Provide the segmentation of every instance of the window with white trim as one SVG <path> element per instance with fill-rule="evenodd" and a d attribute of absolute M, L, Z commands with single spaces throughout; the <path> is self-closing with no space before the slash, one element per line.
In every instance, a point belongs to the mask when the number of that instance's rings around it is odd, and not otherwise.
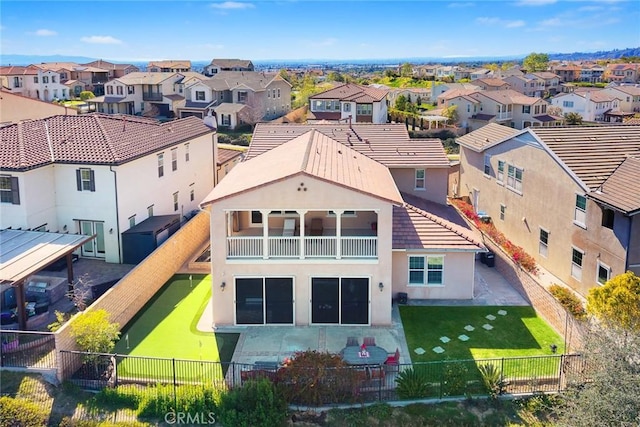
<path fill-rule="evenodd" d="M 0 175 L 0 203 L 20 204 L 19 194 L 18 177 L 7 175 Z"/>
<path fill-rule="evenodd" d="M 539 235 L 539 254 L 546 258 L 548 254 L 548 249 L 549 233 L 546 229 L 540 228 Z"/>
<path fill-rule="evenodd" d="M 437 286 L 443 284 L 444 260 L 444 256 L 437 255 L 439 256 L 409 256 L 409 285 L 418 285 Z"/>
<path fill-rule="evenodd" d="M 135 214 L 128 218 L 129 222 L 129 227 L 131 228 L 135 226 L 136 224 L 136 216 Z"/>
<path fill-rule="evenodd" d="M 425 190 L 425 169 L 416 169 L 415 172 L 415 189 L 418 190 Z"/>
<path fill-rule="evenodd" d="M 351 110 L 351 104 L 347 102 L 343 104 L 343 112 L 350 112 Z"/>
<path fill-rule="evenodd" d="M 586 221 L 586 197 L 578 194 L 576 196 L 574 216 L 574 222 L 579 224 L 585 227 Z"/>
<path fill-rule="evenodd" d="M 163 153 L 159 153 L 157 156 L 158 176 L 161 177 L 164 175 L 164 155 Z"/>
<path fill-rule="evenodd" d="M 195 91 L 195 97 L 196 101 L 205 101 L 205 92 L 203 91 Z"/>
<path fill-rule="evenodd" d="M 154 209 L 154 205 L 149 205 L 147 209 L 148 213 L 148 217 L 153 217 L 154 213 L 153 211 Z"/>
<path fill-rule="evenodd" d="M 596 280 L 599 285 L 604 285 L 610 279 L 611 275 L 611 268 L 599 260 L 597 262 L 597 273 Z"/>
<path fill-rule="evenodd" d="M 176 171 L 177 169 L 177 148 L 173 148 L 172 150 L 171 148 L 171 157 L 172 167 L 172 171 Z"/>
<path fill-rule="evenodd" d="M 508 165 L 507 182 L 507 187 L 519 193 L 522 193 L 522 185 L 523 169 L 518 168 L 512 165 Z"/>
<path fill-rule="evenodd" d="M 173 201 L 174 211 L 178 211 L 179 207 L 179 192 L 175 192 L 174 194 L 173 192 Z"/>
<path fill-rule="evenodd" d="M 91 191 L 91 192 L 95 191 L 95 179 L 94 170 L 87 168 L 81 168 L 76 170 L 76 174 L 77 188 L 78 191 Z"/>
<path fill-rule="evenodd" d="M 581 282 L 582 275 L 582 271 L 584 252 L 574 247 L 572 249 L 572 256 L 571 273 L 572 277 Z"/>
<path fill-rule="evenodd" d="M 484 174 L 490 177 L 491 167 L 490 161 L 491 157 L 489 154 L 485 154 L 484 157 Z"/>
<path fill-rule="evenodd" d="M 358 104 L 360 103 L 356 104 L 356 114 L 359 115 L 372 115 L 373 113 L 373 105 L 371 104 Z"/>
<path fill-rule="evenodd" d="M 190 158 L 189 150 L 190 146 L 189 142 L 184 144 L 185 152 L 185 162 L 189 162 Z"/>
<path fill-rule="evenodd" d="M 190 185 L 190 201 L 194 201 L 195 199 L 195 194 L 194 183 L 193 183 L 191 184 Z"/>
<path fill-rule="evenodd" d="M 498 160 L 497 177 L 497 181 L 503 183 L 504 181 L 504 175 L 505 163 L 506 162 Z"/>
<path fill-rule="evenodd" d="M 506 207 L 504 204 L 500 204 L 500 212 L 499 217 L 501 221 L 504 221 L 506 212 Z"/>

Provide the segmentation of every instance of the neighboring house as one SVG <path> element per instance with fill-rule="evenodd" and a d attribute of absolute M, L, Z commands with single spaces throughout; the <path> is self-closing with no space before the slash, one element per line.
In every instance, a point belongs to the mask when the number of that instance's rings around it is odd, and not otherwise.
<path fill-rule="evenodd" d="M 116 78 L 122 77 L 127 74 L 134 72 L 139 72 L 140 70 L 137 66 L 130 64 L 126 64 L 114 63 L 102 60 L 98 60 L 81 65 L 92 67 L 105 70 L 108 72 L 108 79 L 110 80 Z"/>
<path fill-rule="evenodd" d="M 471 85 L 472 84 L 476 86 L 481 90 L 486 91 L 493 91 L 506 90 L 511 88 L 509 83 L 504 80 L 497 78 L 482 78 L 475 80 L 471 81 Z"/>
<path fill-rule="evenodd" d="M 439 96 L 448 91 L 456 89 L 477 91 L 481 89 L 479 87 L 473 84 L 469 83 L 445 83 L 435 82 L 430 87 L 431 91 L 431 95 L 429 101 L 433 103 L 438 101 Z"/>
<path fill-rule="evenodd" d="M 601 66 L 596 64 L 590 65 L 585 65 L 581 68 L 580 73 L 580 81 L 584 82 L 595 83 L 599 83 L 603 81 L 604 71 L 605 73 L 605 68 Z"/>
<path fill-rule="evenodd" d="M 94 105 L 97 112 L 108 114 L 153 114 L 153 116 L 173 117 L 178 107 L 184 103 L 184 96 L 179 92 L 183 89 L 181 83 L 184 79 L 186 73 L 156 72 L 152 73 L 146 72 L 132 72 L 122 77 L 111 80 L 105 86 L 106 95 L 85 101 Z"/>
<path fill-rule="evenodd" d="M 640 83 L 640 64 L 608 64 L 605 71 L 604 76 L 604 80 L 609 82 L 626 83 Z"/>
<path fill-rule="evenodd" d="M 561 83 L 567 83 L 581 81 L 582 67 L 573 63 L 559 63 L 557 64 L 550 64 L 550 71 L 557 75 Z"/>
<path fill-rule="evenodd" d="M 576 113 L 580 115 L 584 121 L 595 122 L 602 122 L 607 120 L 606 113 L 610 111 L 614 111 L 619 109 L 620 97 L 614 94 L 605 92 L 601 89 L 595 89 L 591 90 L 583 90 L 560 94 L 551 99 L 551 105 L 562 108 L 563 114 L 572 113 Z"/>
<path fill-rule="evenodd" d="M 387 90 L 349 83 L 345 83 L 323 92 L 310 96 L 309 100 L 311 117 L 310 121 L 322 120 L 337 121 L 345 121 L 349 120 L 353 123 L 387 123 Z"/>
<path fill-rule="evenodd" d="M 464 79 L 470 79 L 471 77 L 471 73 L 474 71 L 470 69 L 465 67 L 460 67 L 454 70 L 454 81 L 458 81 Z"/>
<path fill-rule="evenodd" d="M 640 181 L 640 126 L 624 126 L 533 128 L 517 131 L 493 123 L 457 139 L 461 147 L 460 170 L 461 193 L 469 196 L 477 211 L 485 212 L 510 241 L 524 248 L 541 266 L 585 296 L 592 287 L 603 284 L 609 279 L 628 270 L 640 272 L 640 186 L 631 184 Z"/>
<path fill-rule="evenodd" d="M 167 73 L 176 73 L 191 72 L 192 68 L 191 61 L 187 60 L 164 60 L 160 61 L 152 61 L 147 64 L 146 71 L 153 73 L 162 72 Z"/>
<path fill-rule="evenodd" d="M 204 72 L 205 76 L 212 76 L 222 71 L 255 71 L 254 65 L 251 60 L 233 59 L 213 59 L 209 65 L 205 67 Z"/>
<path fill-rule="evenodd" d="M 59 82 L 65 83 L 68 80 L 77 80 L 84 84 L 84 90 L 93 92 L 97 97 L 105 94 L 104 89 L 104 85 L 109 79 L 109 71 L 105 69 L 71 62 L 48 62 L 50 63 L 34 64 L 34 66 L 44 71 L 52 71 L 57 73 L 59 77 Z"/>
<path fill-rule="evenodd" d="M 196 81 L 185 87 L 186 102 L 178 111 L 178 117 L 184 117 L 191 114 L 203 118 L 211 108 L 215 111 L 219 125 L 233 129 L 243 122 L 253 124 L 263 120 L 271 120 L 282 116 L 288 113 L 291 107 L 291 85 L 278 74 L 258 72 L 251 72 L 221 71 L 207 79 Z"/>
<path fill-rule="evenodd" d="M 447 66 L 439 65 L 435 70 L 435 78 L 439 80 L 441 80 L 444 78 L 449 78 L 453 79 L 453 78 L 455 71 L 460 67 L 456 66 Z"/>
<path fill-rule="evenodd" d="M 271 125 L 259 124 L 252 142 L 248 159 L 237 165 L 201 203 L 211 216 L 212 303 L 213 327 L 237 325 L 390 325 L 392 300 L 398 292 L 406 292 L 410 298 L 469 299 L 473 297 L 474 258 L 477 252 L 484 250 L 482 244 L 467 230 L 405 202 L 388 168 L 364 153 L 367 143 L 358 141 L 359 149 L 333 138 L 329 128 L 346 140 L 375 127 L 380 137 L 385 134 L 388 125 L 354 125 L 353 129 L 325 125 L 324 131 L 307 126 L 302 133 L 285 136 L 290 125 Z M 400 159 L 393 144 L 388 142 L 387 160 Z M 267 131 L 282 128 L 275 140 L 269 139 Z M 376 147 L 369 148 L 370 153 L 382 148 L 382 138 L 378 138 Z"/>
<path fill-rule="evenodd" d="M 417 65 L 413 67 L 413 72 L 416 77 L 423 78 L 435 78 L 436 74 L 436 70 L 440 65 L 429 64 L 424 65 Z"/>
<path fill-rule="evenodd" d="M 469 120 L 479 112 L 481 107 L 481 101 L 469 96 L 472 94 L 477 92 L 477 89 L 451 89 L 439 95 L 437 98 L 438 109 L 443 109 L 455 106 L 458 117 L 458 122 L 462 128 L 466 128 L 470 127 Z"/>
<path fill-rule="evenodd" d="M 509 76 L 502 79 L 509 84 L 511 89 L 512 89 L 527 96 L 542 98 L 545 93 L 545 81 L 532 75 L 524 75 L 520 76 Z"/>
<path fill-rule="evenodd" d="M 394 107 L 399 96 L 402 95 L 408 100 L 413 103 L 420 101 L 420 104 L 425 103 L 429 103 L 431 96 L 431 89 L 425 88 L 403 88 L 399 89 L 396 88 L 388 90 L 387 98 L 388 106 L 392 108 Z"/>
<path fill-rule="evenodd" d="M 476 80 L 489 77 L 492 73 L 492 71 L 488 69 L 481 68 L 475 70 L 471 72 L 469 76 L 470 80 Z"/>
<path fill-rule="evenodd" d="M 472 115 L 469 119 L 469 124 L 472 129 L 477 129 L 485 125 L 490 122 L 504 124 L 517 129 L 523 129 L 530 126 L 557 126 L 562 124 L 562 118 L 552 116 L 547 113 L 547 108 L 549 104 L 544 100 L 540 98 L 526 96 L 513 90 L 486 91 L 480 91 L 467 95 L 480 103 L 477 114 Z"/>
<path fill-rule="evenodd" d="M 628 113 L 635 113 L 640 112 L 640 85 L 622 84 L 609 84 L 606 88 L 602 90 L 603 92 L 611 95 L 619 99 L 618 107 L 621 112 Z"/>
<path fill-rule="evenodd" d="M 1 86 L 14 93 L 23 95 L 31 98 L 35 98 L 35 86 L 33 82 L 33 77 L 37 75 L 37 70 L 35 67 L 13 66 L 0 66 L 0 78 Z"/>
<path fill-rule="evenodd" d="M 104 259 L 108 262 L 119 263 L 123 261 L 123 247 L 121 233 L 150 217 L 160 215 L 186 216 L 198 207 L 198 202 L 216 184 L 214 175 L 217 135 L 199 119 L 189 118 L 161 124 L 154 120 L 136 117 L 89 114 L 74 116 L 57 116 L 0 127 L 0 229 L 8 228 L 43 231 L 48 230 L 98 236 L 80 249 L 80 256 Z"/>
<path fill-rule="evenodd" d="M 77 115 L 77 109 L 69 108 L 53 103 L 45 102 L 10 92 L 4 89 L 0 89 L 0 126 L 4 126 L 26 120 L 34 120 L 56 115 L 68 115 L 73 116 Z"/>
<path fill-rule="evenodd" d="M 532 78 L 540 79 L 544 81 L 544 89 L 548 94 L 552 96 L 560 92 L 560 78 L 555 73 L 547 71 L 542 72 L 535 72 L 526 74 L 527 77 Z"/>
<path fill-rule="evenodd" d="M 220 182 L 229 172 L 236 165 L 243 159 L 248 147 L 229 144 L 218 143 L 218 155 L 216 159 L 216 182 Z"/>

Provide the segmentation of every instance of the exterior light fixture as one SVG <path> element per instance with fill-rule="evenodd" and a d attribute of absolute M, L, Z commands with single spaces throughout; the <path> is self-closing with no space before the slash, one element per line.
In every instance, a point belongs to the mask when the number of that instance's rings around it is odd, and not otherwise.
<path fill-rule="evenodd" d="M 222 281 L 220 287 L 222 291 L 224 291 L 226 286 L 226 282 Z"/>
<path fill-rule="evenodd" d="M 379 284 L 379 288 L 380 292 L 382 292 L 384 288 L 384 285 L 381 281 Z"/>

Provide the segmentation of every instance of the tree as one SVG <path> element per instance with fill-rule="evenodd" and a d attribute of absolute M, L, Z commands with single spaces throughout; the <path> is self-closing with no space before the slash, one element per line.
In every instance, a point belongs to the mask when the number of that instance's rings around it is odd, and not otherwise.
<path fill-rule="evenodd" d="M 566 375 L 569 390 L 562 395 L 562 403 L 558 409 L 558 426 L 627 426 L 638 425 L 640 418 L 640 351 L 640 334 L 629 334 L 625 337 L 621 336 L 625 332 L 610 329 L 601 324 L 592 323 L 584 338 L 581 359 L 565 358 L 562 368 Z"/>
<path fill-rule="evenodd" d="M 457 110 L 457 105 L 451 105 L 443 110 L 441 115 L 448 118 L 448 122 L 453 124 L 457 123 L 459 118 Z"/>
<path fill-rule="evenodd" d="M 396 98 L 395 107 L 396 109 L 401 111 L 405 111 L 407 104 L 407 100 L 405 96 L 401 94 Z"/>
<path fill-rule="evenodd" d="M 95 98 L 95 96 L 93 92 L 89 91 L 82 91 L 79 96 L 81 100 L 86 101 L 84 100 Z"/>
<path fill-rule="evenodd" d="M 525 57 L 523 61 L 523 66 L 526 70 L 528 72 L 546 71 L 548 69 L 549 57 L 547 54 L 534 52 Z"/>
<path fill-rule="evenodd" d="M 346 81 L 345 80 L 343 76 L 341 73 L 334 71 L 332 71 L 328 73 L 326 79 L 329 81 L 342 82 Z"/>
<path fill-rule="evenodd" d="M 112 351 L 115 346 L 115 341 L 120 337 L 119 327 L 119 323 L 111 323 L 109 320 L 110 315 L 107 311 L 103 309 L 93 310 L 82 313 L 71 322 L 71 334 L 75 339 L 80 351 L 100 353 L 108 353 Z"/>
<path fill-rule="evenodd" d="M 564 116 L 566 123 L 570 125 L 578 125 L 582 124 L 583 120 L 583 118 L 579 113 L 571 112 L 570 113 L 566 113 Z"/>
<path fill-rule="evenodd" d="M 629 271 L 625 273 L 618 275 L 611 279 L 602 286 L 590 289 L 587 300 L 587 311 L 592 314 L 604 325 L 611 329 L 620 329 L 640 334 L 640 277 L 636 276 L 633 272 Z"/>
<path fill-rule="evenodd" d="M 563 116 L 563 112 L 562 108 L 558 106 L 554 106 L 550 105 L 547 109 L 547 114 L 551 115 L 552 116 L 561 117 Z"/>
<path fill-rule="evenodd" d="M 253 128 L 255 124 L 259 122 L 264 118 L 265 114 L 265 109 L 264 104 L 261 99 L 257 97 L 255 93 L 249 91 L 244 107 L 238 112 L 238 116 L 241 121 L 249 125 Z"/>
<path fill-rule="evenodd" d="M 403 77 L 411 77 L 413 74 L 413 68 L 411 64 L 407 62 L 408 63 L 403 63 L 400 70 L 400 75 Z"/>

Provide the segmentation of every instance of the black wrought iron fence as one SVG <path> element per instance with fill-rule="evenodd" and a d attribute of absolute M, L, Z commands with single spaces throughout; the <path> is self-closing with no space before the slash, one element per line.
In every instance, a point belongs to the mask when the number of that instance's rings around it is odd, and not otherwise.
<path fill-rule="evenodd" d="M 246 381 L 262 378 L 267 378 L 280 386 L 291 404 L 315 406 L 330 404 L 486 395 L 488 392 L 481 366 L 491 365 L 499 380 L 502 393 L 523 394 L 538 392 L 559 392 L 566 389 L 568 375 L 584 372 L 584 362 L 580 355 L 555 355 L 476 360 L 455 360 L 395 365 L 352 366 L 336 368 L 309 368 L 309 372 L 298 370 L 294 375 L 289 367 L 273 363 L 244 364 L 106 354 L 60 351 L 60 359 L 64 371 L 74 373 L 67 379 L 85 389 L 117 388 L 140 394 L 162 395 L 169 401 L 179 402 L 191 393 L 200 392 L 205 388 L 216 393 L 242 385 Z"/>
<path fill-rule="evenodd" d="M 53 333 L 7 330 L 0 330 L 0 341 L 1 351 L 0 366 L 6 367 L 25 368 L 52 369 L 56 369 L 55 339 Z"/>

